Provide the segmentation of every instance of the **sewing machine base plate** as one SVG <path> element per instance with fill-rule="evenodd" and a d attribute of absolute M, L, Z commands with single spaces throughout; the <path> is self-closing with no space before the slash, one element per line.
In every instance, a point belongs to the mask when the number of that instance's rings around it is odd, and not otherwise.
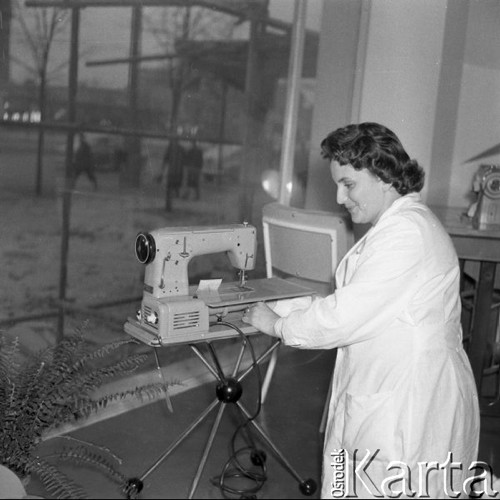
<path fill-rule="evenodd" d="M 212 327 L 206 332 L 186 332 L 181 335 L 163 336 L 142 326 L 140 322 L 133 318 L 128 318 L 124 326 L 125 332 L 142 342 L 154 347 L 178 344 L 187 344 L 234 337 L 239 333 L 233 328 L 215 325 L 218 318 L 225 322 L 233 324 L 246 335 L 260 333 L 252 326 L 241 322 L 242 312 L 246 306 L 253 303 L 279 300 L 304 296 L 310 296 L 314 294 L 313 290 L 284 279 L 273 277 L 273 278 L 250 280 L 243 286 L 235 282 L 224 284 L 214 291 L 200 293 L 195 286 L 190 287 L 190 296 L 203 300 L 208 309 Z"/>
<path fill-rule="evenodd" d="M 237 282 L 233 282 L 221 285 L 217 291 L 206 293 L 198 293 L 197 297 L 203 300 L 209 308 L 233 307 L 238 305 L 245 306 L 252 303 L 278 300 L 303 296 L 309 296 L 315 293 L 311 289 L 281 278 L 273 277 L 268 278 L 249 280 L 244 286 L 240 286 Z"/>

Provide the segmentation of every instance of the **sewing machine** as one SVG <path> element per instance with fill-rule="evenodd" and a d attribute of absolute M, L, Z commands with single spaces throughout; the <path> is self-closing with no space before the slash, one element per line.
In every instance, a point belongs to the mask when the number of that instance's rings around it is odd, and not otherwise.
<path fill-rule="evenodd" d="M 469 209 L 468 214 L 472 219 L 472 224 L 475 229 L 500 229 L 500 165 L 481 165 L 475 175 L 473 182 L 473 190 L 477 195 L 477 200 Z"/>
<path fill-rule="evenodd" d="M 129 317 L 123 328 L 127 333 L 151 345 L 161 345 L 185 343 L 222 337 L 220 331 L 209 331 L 210 319 L 221 319 L 231 313 L 244 310 L 250 303 L 312 294 L 310 289 L 276 278 L 247 281 L 247 272 L 255 268 L 257 244 L 255 227 L 245 223 L 232 225 L 193 227 L 168 227 L 137 235 L 135 243 L 135 253 L 138 260 L 146 266 L 142 302 L 135 319 Z M 232 266 L 239 270 L 239 282 L 223 283 L 219 280 L 209 280 L 196 286 L 189 286 L 188 265 L 192 257 L 225 251 Z M 229 329 L 225 335 L 234 336 L 235 332 Z"/>
<path fill-rule="evenodd" d="M 243 390 L 241 382 L 253 369 L 266 360 L 281 344 L 277 338 L 256 358 L 252 348 L 253 362 L 249 368 L 242 367 L 246 348 L 251 345 L 247 340 L 248 335 L 260 332 L 251 326 L 241 321 L 242 311 L 251 303 L 258 301 L 275 300 L 313 294 L 312 290 L 279 278 L 247 280 L 246 272 L 255 269 L 256 249 L 256 228 L 248 224 L 200 227 L 165 228 L 137 235 L 134 251 L 139 261 L 146 266 L 141 307 L 135 319 L 130 317 L 124 326 L 126 332 L 141 341 L 153 347 L 158 370 L 162 373 L 156 347 L 186 343 L 217 381 L 215 390 L 217 399 L 208 406 L 202 413 L 164 452 L 158 460 L 141 475 L 128 479 L 125 491 L 129 498 L 135 498 L 143 487 L 143 480 L 164 460 L 217 408 L 217 413 L 190 489 L 188 498 L 193 498 L 205 466 L 225 409 L 230 402 L 259 434 L 277 456 L 278 460 L 299 482 L 299 490 L 306 495 L 312 495 L 316 489 L 316 483 L 311 479 L 303 480 L 240 401 Z M 239 272 L 239 281 L 222 285 L 222 280 L 202 280 L 197 286 L 188 284 L 188 263 L 194 256 L 225 251 L 230 262 Z M 214 340 L 222 340 L 240 335 L 240 348 L 235 351 L 235 360 L 228 373 L 212 344 Z M 204 342 L 206 354 L 201 351 L 197 342 Z"/>

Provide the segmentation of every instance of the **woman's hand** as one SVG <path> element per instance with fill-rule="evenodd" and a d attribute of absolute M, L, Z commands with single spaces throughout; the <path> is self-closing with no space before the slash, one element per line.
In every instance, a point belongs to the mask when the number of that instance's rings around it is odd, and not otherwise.
<path fill-rule="evenodd" d="M 276 337 L 277 336 L 274 330 L 274 326 L 279 317 L 269 306 L 262 302 L 260 302 L 247 308 L 242 318 L 243 322 L 250 324 L 263 333 Z"/>

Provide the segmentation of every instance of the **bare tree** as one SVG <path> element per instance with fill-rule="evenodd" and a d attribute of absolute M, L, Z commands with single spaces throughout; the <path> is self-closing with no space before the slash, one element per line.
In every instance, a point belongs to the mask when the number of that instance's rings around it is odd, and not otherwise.
<path fill-rule="evenodd" d="M 146 11 L 144 17 L 144 27 L 145 33 L 152 37 L 162 52 L 169 56 L 166 63 L 166 82 L 169 93 L 169 115 L 167 127 L 169 133 L 174 135 L 178 133 L 179 119 L 182 107 L 183 97 L 188 90 L 198 85 L 202 76 L 198 69 L 192 66 L 189 59 L 177 49 L 189 41 L 202 41 L 231 38 L 234 32 L 235 18 L 218 12 L 196 7 L 168 7 Z M 167 185 L 166 194 L 166 210 L 171 210 L 171 202 Z M 168 184 L 168 174 L 165 180 Z M 213 95 L 215 99 L 221 97 Z"/>
<path fill-rule="evenodd" d="M 153 37 L 159 48 L 171 57 L 167 59 L 167 85 L 170 95 L 170 114 L 168 126 L 170 132 L 175 133 L 185 91 L 197 83 L 201 77 L 200 73 L 194 68 L 187 59 L 178 54 L 177 47 L 188 40 L 201 41 L 217 39 L 230 39 L 234 31 L 235 21 L 234 17 L 198 7 L 168 7 L 144 13 L 144 28 L 146 33 Z"/>
<path fill-rule="evenodd" d="M 0 112 L 3 113 L 4 107 L 4 93 L 9 81 L 10 73 L 10 67 L 9 63 L 10 55 L 10 35 L 11 13 L 11 0 L 0 0 Z"/>
<path fill-rule="evenodd" d="M 38 101 L 41 123 L 46 119 L 46 98 L 49 76 L 57 76 L 67 65 L 67 61 L 61 62 L 49 67 L 50 53 L 57 36 L 64 32 L 68 13 L 67 9 L 51 8 L 25 8 L 18 0 L 14 0 L 14 17 L 20 28 L 23 43 L 31 57 L 31 61 L 27 61 L 13 55 L 12 60 L 30 74 L 36 82 L 38 89 Z M 43 158 L 44 140 L 44 130 L 43 126 L 39 128 L 36 173 L 36 193 L 39 197 L 42 193 Z"/>

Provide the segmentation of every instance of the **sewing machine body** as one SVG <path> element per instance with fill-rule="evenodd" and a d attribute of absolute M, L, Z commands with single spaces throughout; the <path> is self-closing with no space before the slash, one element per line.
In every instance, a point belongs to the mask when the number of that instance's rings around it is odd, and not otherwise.
<path fill-rule="evenodd" d="M 476 173 L 473 184 L 473 190 L 479 194 L 472 215 L 472 224 L 475 229 L 500 229 L 500 165 L 481 165 Z"/>
<path fill-rule="evenodd" d="M 278 278 L 246 281 L 246 272 L 255 268 L 256 244 L 256 228 L 248 224 L 204 227 L 163 228 L 147 233 L 139 233 L 136 239 L 136 255 L 139 261 L 146 265 L 141 307 L 135 318 L 129 318 L 123 327 L 127 333 L 151 345 L 164 345 L 196 342 L 221 337 L 221 332 L 210 330 L 210 323 L 235 312 L 244 310 L 247 305 L 254 302 L 309 295 L 313 292 L 309 289 Z M 190 286 L 188 278 L 188 263 L 194 256 L 226 251 L 231 265 L 240 270 L 240 282 L 225 283 L 215 289 Z M 235 336 L 235 331 L 226 331 L 225 336 Z"/>
<path fill-rule="evenodd" d="M 230 262 L 233 266 L 243 272 L 253 270 L 255 266 L 256 250 L 256 227 L 246 224 L 236 224 L 236 225 L 162 228 L 148 233 L 140 233 L 136 239 L 136 254 L 141 262 L 146 264 L 144 284 L 144 294 L 157 298 L 188 295 L 189 282 L 188 277 L 188 265 L 192 257 L 220 252 L 226 252 Z"/>

